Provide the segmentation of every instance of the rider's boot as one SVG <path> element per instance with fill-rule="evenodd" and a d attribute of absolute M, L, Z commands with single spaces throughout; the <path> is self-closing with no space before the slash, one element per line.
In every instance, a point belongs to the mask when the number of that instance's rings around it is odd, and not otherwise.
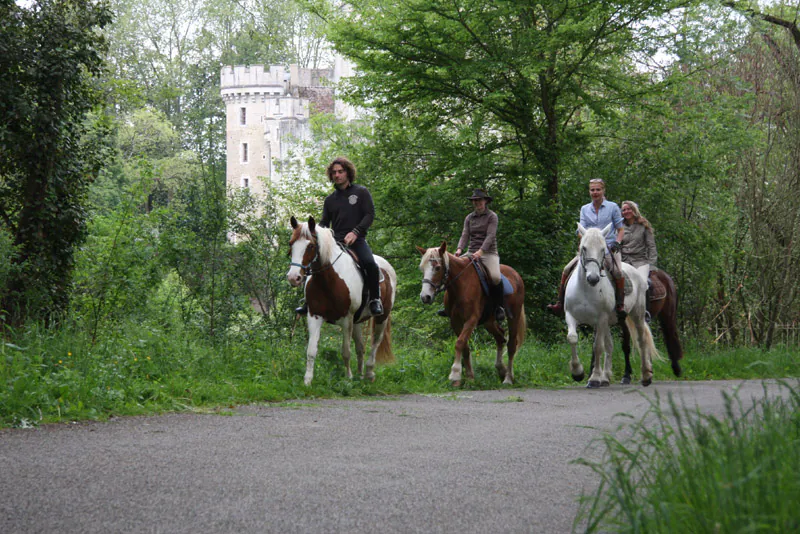
<path fill-rule="evenodd" d="M 492 286 L 491 285 L 490 294 L 494 311 L 495 320 L 499 323 L 505 320 L 506 316 L 503 304 L 504 299 L 503 290 L 503 286 L 502 281 L 497 284 Z"/>
<path fill-rule="evenodd" d="M 295 313 L 298 315 L 307 315 L 308 313 L 308 308 L 307 303 L 304 302 L 301 306 L 295 309 Z"/>
<path fill-rule="evenodd" d="M 372 316 L 376 316 L 383 315 L 384 311 L 380 297 L 378 264 L 373 264 L 367 268 L 368 290 L 371 299 L 369 303 L 369 311 Z"/>
<path fill-rule="evenodd" d="M 648 286 L 645 295 L 645 302 L 646 306 L 645 315 L 645 322 L 650 323 L 652 318 L 650 313 L 651 295 L 651 289 L 649 279 L 648 281 Z"/>
<path fill-rule="evenodd" d="M 436 312 L 436 313 L 438 316 L 445 317 L 449 317 L 446 308 L 443 307 Z"/>
<path fill-rule="evenodd" d="M 624 320 L 627 316 L 624 306 L 624 298 L 625 278 L 622 276 L 614 280 L 615 288 L 615 310 L 617 317 L 620 322 Z"/>
<path fill-rule="evenodd" d="M 565 314 L 564 309 L 564 301 L 566 284 L 569 277 L 570 272 L 562 272 L 562 275 L 558 291 L 558 301 L 554 304 L 548 304 L 546 308 L 550 312 L 558 317 L 564 318 Z"/>

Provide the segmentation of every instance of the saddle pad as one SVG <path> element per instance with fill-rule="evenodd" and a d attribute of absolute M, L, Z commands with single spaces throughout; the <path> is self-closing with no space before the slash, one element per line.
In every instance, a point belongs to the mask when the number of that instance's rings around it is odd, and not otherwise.
<path fill-rule="evenodd" d="M 651 271 L 649 279 L 650 281 L 650 293 L 651 291 L 650 300 L 660 300 L 666 297 L 666 288 L 660 280 L 653 276 L 653 271 Z M 625 296 L 632 294 L 632 284 L 629 278 L 625 277 Z"/>
<path fill-rule="evenodd" d="M 664 284 L 658 278 L 654 276 L 655 271 L 651 271 L 649 276 L 651 293 L 651 300 L 660 300 L 666 297 L 666 288 Z"/>
<path fill-rule="evenodd" d="M 479 277 L 484 293 L 484 294 L 489 295 L 489 288 L 487 280 L 487 274 L 483 265 L 477 261 L 472 263 Z M 503 294 L 508 295 L 513 294 L 514 288 L 508 279 L 501 272 L 501 281 L 503 285 Z"/>

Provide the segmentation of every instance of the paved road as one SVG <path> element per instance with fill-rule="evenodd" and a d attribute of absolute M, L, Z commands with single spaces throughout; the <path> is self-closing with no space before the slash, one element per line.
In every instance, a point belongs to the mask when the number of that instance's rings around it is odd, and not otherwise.
<path fill-rule="evenodd" d="M 0 430 L 0 533 L 350 533 L 570 533 L 580 493 L 595 488 L 595 479 L 589 469 L 569 463 L 580 456 L 596 458 L 599 450 L 590 443 L 603 430 L 617 427 L 617 413 L 642 414 L 657 391 L 664 399 L 670 392 L 705 411 L 722 413 L 722 392 L 741 386 L 741 399 L 762 395 L 761 384 L 750 382 L 662 382 L 648 388 L 615 386 L 601 390 L 504 390 L 456 393 L 445 396 L 407 396 L 367 400 L 320 401 L 306 404 L 244 406 L 225 415 L 181 414 L 116 419 L 105 423 L 49 425 L 33 430 Z"/>

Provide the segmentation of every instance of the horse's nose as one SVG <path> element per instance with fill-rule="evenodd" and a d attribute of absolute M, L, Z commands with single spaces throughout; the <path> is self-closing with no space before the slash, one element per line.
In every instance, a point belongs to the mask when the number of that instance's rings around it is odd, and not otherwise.
<path fill-rule="evenodd" d="M 290 284 L 294 287 L 296 287 L 300 285 L 301 281 L 302 278 L 300 274 L 287 274 L 287 278 Z"/>
<path fill-rule="evenodd" d="M 599 274 L 593 273 L 589 273 L 591 274 L 587 274 L 587 282 L 591 285 L 589 286 L 594 286 L 599 282 L 600 278 Z"/>
<path fill-rule="evenodd" d="M 422 294 L 420 295 L 421 301 L 425 304 L 430 304 L 432 301 L 433 300 L 431 295 L 427 294 Z"/>

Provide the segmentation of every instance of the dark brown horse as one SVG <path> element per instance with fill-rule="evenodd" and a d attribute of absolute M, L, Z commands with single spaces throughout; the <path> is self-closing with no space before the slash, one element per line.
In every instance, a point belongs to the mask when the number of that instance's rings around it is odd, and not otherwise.
<path fill-rule="evenodd" d="M 445 291 L 444 303 L 453 332 L 458 336 L 455 347 L 455 357 L 449 378 L 453 386 L 460 387 L 462 375 L 462 359 L 465 377 L 473 380 L 474 374 L 469 345 L 470 335 L 480 323 L 494 336 L 497 345 L 496 368 L 499 376 L 504 384 L 513 384 L 513 358 L 524 341 L 526 332 L 526 320 L 524 306 L 524 285 L 518 273 L 507 265 L 500 265 L 501 272 L 511 283 L 514 292 L 505 297 L 505 307 L 508 312 L 509 338 L 506 343 L 504 327 L 496 322 L 494 315 L 487 305 L 489 299 L 482 290 L 479 276 L 470 257 L 457 257 L 446 251 L 446 242 L 438 248 L 416 248 L 422 255 L 420 270 L 424 273 L 420 297 L 423 303 L 430 304 L 439 292 Z M 507 344 L 508 366 L 503 365 L 503 352 Z"/>
<path fill-rule="evenodd" d="M 308 308 L 307 322 L 309 335 L 304 383 L 308 386 L 312 383 L 314 366 L 323 321 L 342 327 L 342 356 L 348 378 L 353 378 L 350 366 L 350 339 L 355 339 L 358 373 L 361 374 L 364 361 L 365 346 L 361 323 L 370 317 L 368 307 L 363 305 L 363 279 L 353 256 L 336 242 L 331 230 L 316 226 L 314 218 L 310 217 L 307 223 L 300 223 L 291 216 L 292 234 L 290 241 L 291 266 L 287 274 L 287 279 L 292 286 L 299 287 L 305 279 L 305 297 Z M 369 357 L 364 368 L 364 379 L 375 381 L 375 364 L 392 361 L 394 357 L 391 350 L 390 317 L 396 294 L 397 280 L 395 271 L 385 259 L 376 255 L 375 259 L 383 275 L 380 290 L 384 313 L 372 319 L 372 344 Z"/>
<path fill-rule="evenodd" d="M 650 272 L 651 290 L 651 297 L 649 309 L 652 320 L 658 319 L 663 334 L 664 340 L 675 376 L 681 376 L 682 370 L 679 362 L 683 357 L 683 352 L 678 333 L 677 324 L 677 293 L 675 284 L 671 277 L 663 270 L 654 270 Z M 631 342 L 631 337 L 625 323 L 622 321 L 622 346 L 625 358 L 625 372 L 622 379 L 622 384 L 630 384 L 632 371 L 630 362 Z"/>

